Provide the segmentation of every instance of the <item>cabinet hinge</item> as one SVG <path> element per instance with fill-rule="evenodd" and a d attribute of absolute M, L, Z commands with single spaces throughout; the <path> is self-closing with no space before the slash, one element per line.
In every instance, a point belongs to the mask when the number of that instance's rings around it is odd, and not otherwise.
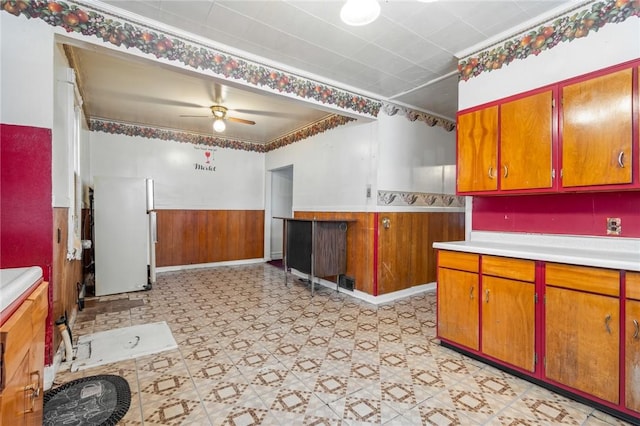
<path fill-rule="evenodd" d="M 555 179 L 556 175 L 556 173 L 555 169 L 552 169 L 551 175 L 552 179 Z"/>
<path fill-rule="evenodd" d="M 546 305 L 546 293 L 543 297 L 543 305 Z"/>
<path fill-rule="evenodd" d="M 560 178 L 563 178 L 563 169 L 561 169 L 560 172 Z"/>
<path fill-rule="evenodd" d="M 543 357 L 543 365 L 546 370 L 546 357 L 547 356 Z"/>
<path fill-rule="evenodd" d="M 536 292 L 534 295 L 534 303 L 537 304 L 538 302 L 538 295 Z"/>
<path fill-rule="evenodd" d="M 534 353 L 534 365 L 537 365 L 538 361 L 538 354 L 536 353 Z"/>
<path fill-rule="evenodd" d="M 555 98 L 552 98 L 552 108 L 555 108 L 556 106 Z"/>

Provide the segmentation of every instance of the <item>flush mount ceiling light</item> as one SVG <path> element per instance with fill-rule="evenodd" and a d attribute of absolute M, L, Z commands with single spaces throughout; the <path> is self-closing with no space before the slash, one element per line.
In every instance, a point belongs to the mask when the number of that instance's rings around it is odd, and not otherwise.
<path fill-rule="evenodd" d="M 223 119 L 221 118 L 216 118 L 213 123 L 213 130 L 216 132 L 223 132 L 226 128 L 226 124 L 225 124 Z"/>
<path fill-rule="evenodd" d="M 376 20 L 380 13 L 380 6 L 377 0 L 348 0 L 341 9 L 340 16 L 343 22 L 349 25 L 358 26 L 366 25 Z"/>

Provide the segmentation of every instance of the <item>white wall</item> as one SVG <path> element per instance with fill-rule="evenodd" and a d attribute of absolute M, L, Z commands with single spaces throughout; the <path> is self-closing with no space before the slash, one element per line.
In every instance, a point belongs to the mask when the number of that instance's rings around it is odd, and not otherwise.
<path fill-rule="evenodd" d="M 631 17 L 621 23 L 610 23 L 596 31 L 591 31 L 587 37 L 559 44 L 552 49 L 541 52 L 538 56 L 532 55 L 523 60 L 516 60 L 498 70 L 484 73 L 467 81 L 459 81 L 459 110 L 465 109 L 567 79 L 638 58 L 640 57 L 640 19 Z"/>
<path fill-rule="evenodd" d="M 0 87 L 1 98 L 0 109 L 0 122 L 4 124 L 11 124 L 47 128 L 51 129 L 53 125 L 53 48 L 53 33 L 50 27 L 37 19 L 27 20 L 24 16 L 16 17 L 4 12 L 0 16 Z"/>
<path fill-rule="evenodd" d="M 74 104 L 74 88 L 69 67 L 61 46 L 57 45 L 53 47 L 54 55 L 54 66 L 52 78 L 54 82 L 53 124 L 52 137 L 52 177 L 53 207 L 70 207 L 71 203 L 69 194 L 70 188 L 70 180 L 69 173 L 73 173 L 73 166 L 69 160 L 70 140 L 73 136 Z"/>
<path fill-rule="evenodd" d="M 381 112 L 377 121 L 363 123 L 355 122 L 331 130 L 308 139 L 270 152 L 266 154 L 266 170 L 294 164 L 293 195 L 293 209 L 301 211 L 377 211 L 377 189 L 413 192 L 455 193 L 455 132 L 448 132 L 439 127 L 430 127 L 422 122 L 412 122 L 402 116 L 389 116 Z M 366 198 L 367 186 L 371 186 L 372 198 Z"/>
<path fill-rule="evenodd" d="M 375 122 L 363 123 L 353 122 L 267 153 L 265 161 L 265 170 L 271 170 L 293 164 L 293 209 L 300 211 L 363 211 L 375 203 L 375 198 L 366 199 L 366 184 L 374 184 L 375 148 L 377 141 L 377 126 Z"/>
<path fill-rule="evenodd" d="M 378 133 L 379 139 L 378 154 L 377 186 L 379 190 L 396 191 L 439 193 L 455 193 L 455 175 L 456 145 L 455 132 L 448 132 L 440 127 L 429 127 L 425 123 L 416 121 L 412 122 L 401 116 L 389 116 L 385 114 L 380 114 L 378 124 Z"/>
<path fill-rule="evenodd" d="M 156 209 L 221 209 L 260 210 L 264 209 L 264 154 L 260 153 L 213 147 L 138 137 L 91 132 L 89 136 L 91 153 L 90 176 L 109 176 L 154 178 L 155 182 Z M 212 152 L 208 165 L 205 151 Z M 195 164 L 202 166 L 205 170 L 197 170 Z"/>

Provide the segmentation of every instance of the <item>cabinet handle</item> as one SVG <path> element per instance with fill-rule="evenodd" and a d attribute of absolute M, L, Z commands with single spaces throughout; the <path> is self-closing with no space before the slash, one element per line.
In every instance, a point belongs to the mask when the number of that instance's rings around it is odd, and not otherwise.
<path fill-rule="evenodd" d="M 638 321 L 634 319 L 633 321 L 634 327 L 634 333 L 633 338 L 637 340 L 640 336 L 640 327 Z"/>
<path fill-rule="evenodd" d="M 503 166 L 504 170 L 504 174 L 503 177 L 506 178 L 508 177 L 508 166 L 506 165 Z"/>
<path fill-rule="evenodd" d="M 605 318 L 605 325 L 606 331 L 610 334 L 612 334 L 609 324 L 611 320 L 611 315 L 607 315 Z"/>
<path fill-rule="evenodd" d="M 25 393 L 29 392 L 31 393 L 27 397 L 31 399 L 31 407 L 23 412 L 23 414 L 26 414 L 31 413 L 35 411 L 35 403 L 36 399 L 40 396 L 40 390 L 39 383 L 35 383 L 37 384 L 30 384 L 24 387 L 24 391 Z"/>
<path fill-rule="evenodd" d="M 624 168 L 624 151 L 621 151 L 618 156 L 618 165 L 620 168 Z"/>
<path fill-rule="evenodd" d="M 488 176 L 491 180 L 492 179 L 495 177 L 493 173 L 493 168 L 491 165 L 488 170 Z"/>
<path fill-rule="evenodd" d="M 485 292 L 485 302 L 488 303 L 489 301 L 489 294 L 490 292 L 488 288 Z"/>
<path fill-rule="evenodd" d="M 473 300 L 473 298 L 474 286 L 471 286 L 470 289 L 470 299 Z"/>

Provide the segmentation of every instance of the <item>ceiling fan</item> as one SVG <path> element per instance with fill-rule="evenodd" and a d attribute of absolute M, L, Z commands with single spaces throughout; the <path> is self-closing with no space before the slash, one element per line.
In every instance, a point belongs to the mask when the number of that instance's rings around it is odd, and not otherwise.
<path fill-rule="evenodd" d="M 256 124 L 255 121 L 238 118 L 227 115 L 228 110 L 225 106 L 219 105 L 213 105 L 209 107 L 211 111 L 212 115 L 214 119 L 213 123 L 213 127 L 214 131 L 219 132 L 223 132 L 226 128 L 225 121 L 229 121 L 243 124 L 254 125 Z M 182 115 L 181 115 L 181 117 L 211 117 L 209 116 Z"/>

